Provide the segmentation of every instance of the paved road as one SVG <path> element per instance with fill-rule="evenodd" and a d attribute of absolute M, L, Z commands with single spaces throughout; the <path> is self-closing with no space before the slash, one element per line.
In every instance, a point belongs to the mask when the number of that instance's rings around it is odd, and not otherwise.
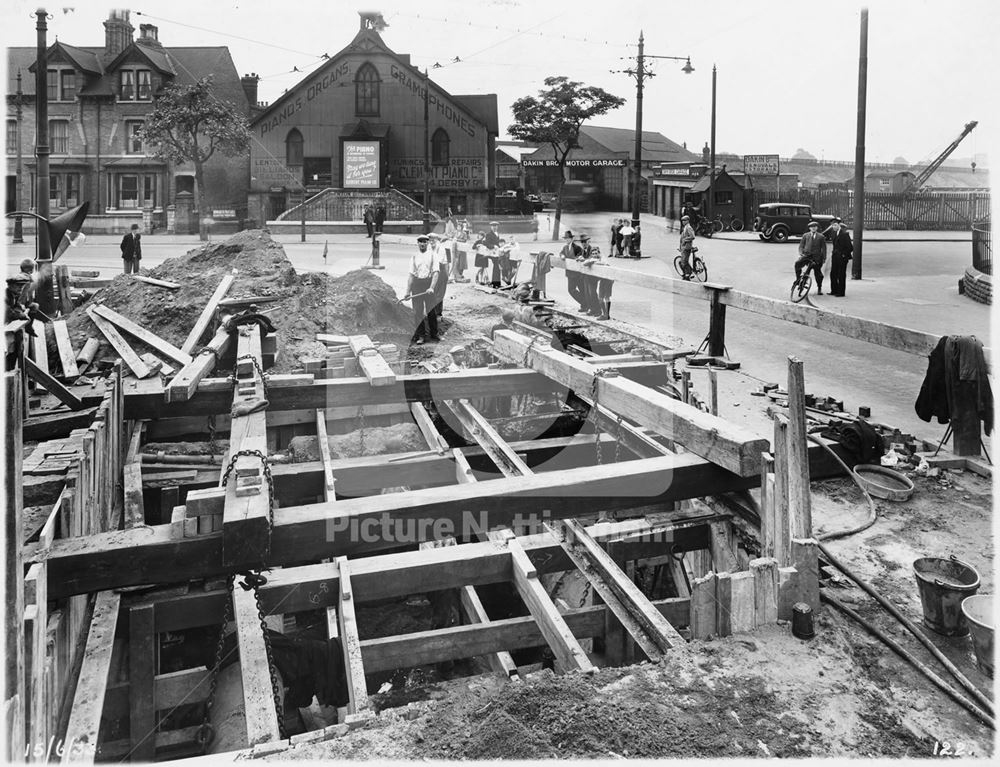
<path fill-rule="evenodd" d="M 785 381 L 788 354 L 804 360 L 808 391 L 842 398 L 850 411 L 868 404 L 875 418 L 929 438 L 939 438 L 945 427 L 918 421 L 912 407 L 926 368 L 926 359 L 812 329 L 730 309 L 727 321 L 727 345 L 730 355 L 742 363 L 745 374 L 762 381 Z M 957 283 L 972 255 L 969 242 L 882 241 L 866 240 L 864 251 L 865 279 L 847 281 L 847 298 L 812 297 L 818 307 L 937 334 L 976 334 L 989 346 L 990 309 L 958 295 Z M 775 298 L 786 298 L 797 245 L 761 243 L 753 234 L 741 234 L 699 241 L 700 253 L 707 261 L 711 280 L 745 291 Z M 620 284 L 615 289 L 612 316 L 698 346 L 708 329 L 707 303 Z M 342 273 L 361 266 L 369 259 L 370 241 L 361 235 L 312 235 L 302 244 L 295 235 L 279 237 L 297 270 Z M 661 219 L 644 217 L 644 251 L 652 257 L 639 261 L 613 260 L 614 265 L 659 274 L 672 274 L 677 234 L 667 231 Z M 117 236 L 93 236 L 63 257 L 70 267 L 99 268 L 108 275 L 121 270 Z M 388 235 L 383 240 L 381 261 L 387 268 L 378 274 L 401 293 L 413 238 Z M 199 245 L 194 237 L 151 236 L 144 240 L 143 267 L 149 268 Z M 587 231 L 604 250 L 612 213 L 566 215 L 563 223 L 577 232 Z M 731 400 L 747 402 L 753 381 L 741 376 L 720 383 Z M 33 251 L 30 243 L 8 246 L 8 269 Z M 551 296 L 568 306 L 564 280 L 558 272 L 550 280 Z M 558 242 L 523 242 L 522 248 L 546 247 L 556 251 Z M 329 257 L 324 264 L 323 243 L 329 242 Z"/>

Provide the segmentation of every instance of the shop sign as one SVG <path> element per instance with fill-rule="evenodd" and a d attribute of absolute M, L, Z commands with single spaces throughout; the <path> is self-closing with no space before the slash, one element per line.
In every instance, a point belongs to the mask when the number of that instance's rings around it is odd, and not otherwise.
<path fill-rule="evenodd" d="M 748 155 L 744 156 L 744 169 L 745 173 L 753 175 L 779 175 L 779 155 L 775 154 L 771 155 Z"/>
<path fill-rule="evenodd" d="M 355 189 L 379 188 L 380 145 L 378 141 L 343 141 L 343 150 L 344 188 Z"/>
<path fill-rule="evenodd" d="M 592 168 L 609 167 L 626 167 L 628 160 L 621 158 L 610 158 L 606 159 L 593 158 L 589 159 L 570 159 L 565 162 L 567 167 L 588 167 Z M 553 159 L 524 159 L 521 164 L 526 167 L 559 167 L 558 161 Z"/>

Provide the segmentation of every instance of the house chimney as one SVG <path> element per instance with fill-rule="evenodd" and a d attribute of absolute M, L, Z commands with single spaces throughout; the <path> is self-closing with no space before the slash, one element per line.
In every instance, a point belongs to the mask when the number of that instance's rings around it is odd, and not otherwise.
<path fill-rule="evenodd" d="M 710 161 L 711 153 L 710 148 L 707 142 L 703 148 L 702 151 L 703 162 L 708 165 Z"/>
<path fill-rule="evenodd" d="M 248 75 L 245 74 L 241 79 L 241 83 L 246 95 L 250 108 L 256 107 L 258 103 L 258 82 L 260 78 L 255 72 Z"/>
<path fill-rule="evenodd" d="M 131 44 L 134 29 L 129 20 L 130 10 L 119 9 L 109 11 L 109 18 L 103 23 L 106 31 L 105 52 L 105 57 L 111 60 Z"/>
<path fill-rule="evenodd" d="M 158 27 L 154 25 L 153 24 L 140 24 L 140 42 L 153 47 L 162 47 L 162 46 L 158 39 Z"/>

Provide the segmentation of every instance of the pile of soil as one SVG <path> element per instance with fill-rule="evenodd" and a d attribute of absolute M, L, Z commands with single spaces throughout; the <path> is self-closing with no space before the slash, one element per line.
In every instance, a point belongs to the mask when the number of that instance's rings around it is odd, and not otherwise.
<path fill-rule="evenodd" d="M 126 275 L 117 276 L 112 285 L 99 291 L 68 317 L 67 324 L 76 349 L 92 336 L 103 342 L 97 359 L 117 357 L 86 314 L 86 306 L 100 302 L 178 347 L 182 344 L 223 276 L 234 272 L 236 278 L 225 298 L 263 296 L 277 299 L 258 305 L 259 311 L 267 315 L 278 329 L 279 354 L 273 371 L 286 372 L 298 366 L 301 356 L 321 356 L 326 347 L 315 340 L 316 332 L 345 335 L 366 334 L 375 342 L 405 345 L 410 340 L 410 312 L 398 302 L 394 290 L 370 271 L 358 270 L 336 277 L 323 273 L 297 274 L 282 247 L 264 230 L 243 231 L 222 242 L 205 244 L 150 270 L 141 270 L 144 275 L 181 284 L 177 290 L 169 290 L 137 281 Z M 138 353 L 154 351 L 138 341 L 129 339 Z M 210 341 L 210 329 L 200 341 Z"/>
<path fill-rule="evenodd" d="M 341 435 L 329 436 L 328 441 L 331 458 L 352 458 L 356 457 L 422 451 L 427 449 L 425 440 L 415 424 L 402 423 L 384 427 L 367 427 L 362 435 L 360 430 Z M 291 439 L 287 451 L 293 463 L 316 461 L 321 459 L 317 436 L 299 436 Z"/>

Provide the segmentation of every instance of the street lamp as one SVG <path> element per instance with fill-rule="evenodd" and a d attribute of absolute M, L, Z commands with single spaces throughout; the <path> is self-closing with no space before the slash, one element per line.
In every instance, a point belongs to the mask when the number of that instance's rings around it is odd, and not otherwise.
<path fill-rule="evenodd" d="M 633 70 L 624 70 L 624 72 L 636 78 L 637 85 L 636 108 L 636 120 L 634 158 L 634 173 L 632 193 L 632 224 L 633 228 L 639 225 L 640 209 L 641 174 L 642 152 L 642 106 L 644 78 L 655 76 L 654 72 L 645 69 L 644 62 L 646 58 L 663 59 L 685 61 L 685 65 L 680 70 L 686 74 L 691 74 L 694 70 L 689 57 L 663 56 L 644 54 L 644 36 L 640 30 L 637 59 L 637 67 Z"/>
<path fill-rule="evenodd" d="M 15 208 L 21 208 L 23 175 L 22 158 L 23 110 L 22 74 L 19 68 L 17 76 L 17 88 L 15 96 L 17 144 L 16 145 L 16 169 Z M 22 216 L 16 216 L 14 222 L 13 243 L 23 243 Z"/>

